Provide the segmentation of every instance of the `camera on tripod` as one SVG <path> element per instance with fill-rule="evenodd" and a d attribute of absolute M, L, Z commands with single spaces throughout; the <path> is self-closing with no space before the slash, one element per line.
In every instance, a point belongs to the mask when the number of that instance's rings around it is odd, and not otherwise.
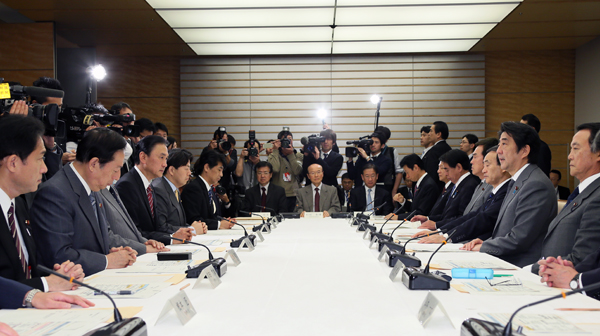
<path fill-rule="evenodd" d="M 301 142 L 304 146 L 303 149 L 303 153 L 315 153 L 315 149 L 317 149 L 321 150 L 321 143 L 325 142 L 325 137 L 316 135 L 316 134 L 309 135 L 311 136 L 301 138 Z"/>
<path fill-rule="evenodd" d="M 255 131 L 254 130 L 250 130 L 249 133 L 249 147 L 250 147 L 248 151 L 249 153 L 249 157 L 258 157 L 259 153 L 259 151 L 258 149 L 254 147 L 256 143 Z"/>
<path fill-rule="evenodd" d="M 362 148 L 367 154 L 368 155 L 370 155 L 370 147 L 373 143 L 373 140 L 371 139 L 371 135 L 367 135 L 367 136 L 360 137 L 359 140 L 346 141 L 347 145 L 352 145 L 356 147 L 346 147 L 346 157 L 351 157 L 349 158 L 357 157 L 359 154 L 358 148 Z"/>

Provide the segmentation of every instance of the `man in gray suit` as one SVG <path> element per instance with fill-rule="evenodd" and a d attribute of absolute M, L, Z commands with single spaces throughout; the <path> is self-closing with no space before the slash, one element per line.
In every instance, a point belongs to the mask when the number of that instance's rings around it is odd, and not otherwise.
<path fill-rule="evenodd" d="M 484 139 L 477 142 L 475 149 L 472 154 L 471 163 L 471 173 L 481 179 L 481 181 L 475 190 L 471 199 L 464 211 L 463 216 L 471 212 L 475 211 L 482 206 L 484 202 L 489 196 L 494 188 L 485 181 L 482 170 L 483 170 L 484 154 L 491 148 L 499 144 L 497 138 L 487 138 L 489 139 Z"/>
<path fill-rule="evenodd" d="M 323 217 L 329 217 L 332 213 L 339 212 L 341 209 L 336 188 L 322 183 L 323 177 L 324 176 L 322 167 L 318 164 L 313 164 L 308 167 L 308 176 L 312 183 L 302 188 L 297 191 L 297 203 L 295 211 L 301 214 L 300 216 L 303 217 L 307 211 L 312 212 L 323 212 Z"/>
<path fill-rule="evenodd" d="M 466 250 L 476 250 L 496 256 L 520 267 L 536 262 L 540 257 L 543 240 L 550 223 L 557 213 L 557 204 L 553 186 L 547 176 L 535 164 L 538 157 L 539 137 L 533 128 L 525 125 L 513 122 L 504 122 L 499 132 L 500 142 L 497 153 L 503 170 L 508 171 L 512 176 L 506 196 L 503 201 L 494 230 L 491 237 L 483 242 L 478 238 L 464 245 Z"/>
<path fill-rule="evenodd" d="M 571 151 L 568 157 L 570 164 L 570 174 L 581 181 L 579 185 L 569 197 L 566 204 L 556 218 L 551 222 L 542 247 L 542 257 L 562 257 L 562 259 L 569 260 L 576 266 L 587 256 L 594 253 L 600 245 L 600 226 L 598 222 L 600 215 L 600 123 L 586 123 L 577 127 L 578 132 L 573 136 L 571 144 Z M 536 262 L 531 271 L 537 274 L 539 270 L 539 266 Z"/>
<path fill-rule="evenodd" d="M 69 260 L 81 264 L 86 275 L 91 275 L 103 270 L 113 268 L 121 268 L 134 264 L 137 252 L 131 248 L 117 245 L 109 233 L 105 210 L 98 192 L 106 187 L 119 177 L 124 158 L 125 140 L 121 135 L 107 128 L 96 128 L 87 132 L 79 144 L 76 159 L 73 163 L 56 173 L 53 178 L 42 185 L 35 197 L 31 210 L 31 225 L 38 250 L 39 262 L 48 267 Z"/>

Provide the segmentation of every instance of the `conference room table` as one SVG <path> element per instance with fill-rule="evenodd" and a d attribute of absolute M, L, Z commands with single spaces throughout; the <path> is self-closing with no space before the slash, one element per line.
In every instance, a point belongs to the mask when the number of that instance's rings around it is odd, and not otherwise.
<path fill-rule="evenodd" d="M 142 306 L 142 310 L 136 316 L 143 318 L 151 336 L 183 334 L 204 335 L 364 335 L 368 334 L 427 335 L 459 335 L 462 321 L 470 317 L 481 318 L 480 313 L 511 313 L 521 306 L 561 292 L 539 283 L 539 277 L 524 269 L 504 270 L 495 272 L 517 277 L 530 286 L 538 286 L 544 293 L 470 294 L 451 288 L 445 291 L 428 291 L 408 290 L 401 280 L 401 274 L 393 282 L 389 276 L 391 269 L 385 262 L 377 260 L 379 253 L 346 219 L 303 219 L 286 219 L 270 232 L 263 234 L 265 239 L 253 251 L 243 248 L 236 250 L 242 264 L 233 266 L 228 258 L 228 270 L 214 290 L 206 278 L 194 289 L 195 279 L 185 279 L 146 299 L 115 298 L 117 306 Z M 556 334 L 565 335 L 600 334 L 600 302 L 579 294 L 526 309 L 521 314 L 544 314 L 557 315 L 579 328 L 580 332 Z M 433 257 L 432 264 L 456 261 L 503 262 L 493 256 L 480 252 L 457 251 L 455 244 L 449 244 Z M 183 326 L 173 311 L 158 320 L 166 302 L 181 290 L 185 291 L 197 314 Z M 227 242 L 218 247 L 215 242 L 238 238 L 244 234 L 241 229 L 213 231 L 194 237 L 193 241 L 210 244 L 211 251 L 220 247 L 229 248 Z M 417 317 L 423 302 L 429 293 L 433 294 L 442 308 L 437 308 L 423 327 Z M 200 249 L 192 258 L 201 260 L 207 258 L 207 251 L 201 247 L 187 244 L 172 246 L 172 251 Z M 130 276 L 150 276 L 154 274 L 122 273 L 122 270 L 104 270 L 99 276 L 122 277 L 124 284 Z M 405 235 L 416 232 L 415 223 L 406 224 L 395 232 Z M 92 299 L 97 307 L 111 307 L 109 300 L 99 296 Z M 138 256 L 137 263 L 156 261 L 156 253 Z M 425 264 L 432 252 L 417 252 L 416 256 Z M 589 308 L 597 311 L 562 311 L 555 308 Z M 390 231 L 398 222 L 390 222 L 383 231 Z M 452 279 L 452 284 L 459 284 L 465 280 Z M 223 256 L 225 252 L 214 252 L 215 257 Z M 261 223 L 247 219 L 244 223 Z"/>

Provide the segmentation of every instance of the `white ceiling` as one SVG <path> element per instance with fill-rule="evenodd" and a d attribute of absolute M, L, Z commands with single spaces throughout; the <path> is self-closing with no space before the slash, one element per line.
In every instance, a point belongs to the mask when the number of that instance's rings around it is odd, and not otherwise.
<path fill-rule="evenodd" d="M 510 13 L 523 0 L 283 0 L 146 0 L 183 40 L 199 55 L 252 55 L 390 53 L 450 52 L 467 51 Z"/>

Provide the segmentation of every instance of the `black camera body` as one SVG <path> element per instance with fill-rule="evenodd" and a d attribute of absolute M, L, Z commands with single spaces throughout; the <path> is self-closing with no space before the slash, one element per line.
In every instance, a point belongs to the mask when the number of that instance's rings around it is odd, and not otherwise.
<path fill-rule="evenodd" d="M 321 144 L 326 140 L 325 137 L 316 135 L 317 134 L 313 134 L 305 138 L 302 138 L 302 142 L 304 146 L 303 148 L 303 152 L 306 153 L 315 153 L 315 149 L 317 149 L 321 150 Z"/>
<path fill-rule="evenodd" d="M 229 151 L 231 148 L 231 144 L 228 140 L 220 139 L 218 140 L 217 141 L 217 146 L 219 147 L 224 151 Z"/>
<path fill-rule="evenodd" d="M 373 143 L 373 140 L 369 138 L 371 137 L 369 136 L 364 136 L 366 137 L 361 137 L 359 140 L 347 141 L 347 145 L 353 145 L 356 147 L 346 147 L 346 157 L 356 157 L 359 155 L 358 148 L 362 148 L 367 154 L 368 155 L 370 155 L 370 147 Z"/>
<path fill-rule="evenodd" d="M 221 186 L 223 185 L 220 185 L 220 184 L 215 187 L 215 190 L 217 194 L 223 196 L 221 195 L 225 195 L 227 191 L 226 191 L 225 187 Z"/>
<path fill-rule="evenodd" d="M 281 149 L 282 148 L 286 149 L 291 147 L 291 141 L 286 137 L 285 137 L 280 140 L 281 145 Z"/>
<path fill-rule="evenodd" d="M 255 130 L 250 130 L 249 133 L 249 147 L 250 147 L 248 151 L 249 153 L 249 157 L 258 157 L 259 153 L 259 150 L 253 146 L 257 145 L 256 144 Z"/>

